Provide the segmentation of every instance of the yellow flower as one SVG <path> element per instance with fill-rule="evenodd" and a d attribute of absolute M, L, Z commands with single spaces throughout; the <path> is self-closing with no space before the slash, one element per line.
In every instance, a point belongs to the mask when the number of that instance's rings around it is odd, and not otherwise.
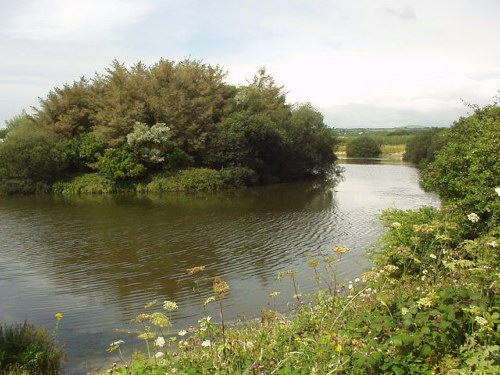
<path fill-rule="evenodd" d="M 336 350 L 340 353 L 342 350 L 342 346 L 339 342 L 339 344 L 337 344 Z"/>
<path fill-rule="evenodd" d="M 218 278 L 216 278 L 213 283 L 213 289 L 218 298 L 220 298 L 231 289 L 228 283 L 222 279 Z"/>
<path fill-rule="evenodd" d="M 188 275 L 192 275 L 196 274 L 205 270 L 205 266 L 194 266 L 196 267 L 189 268 L 185 271 L 187 271 Z"/>
<path fill-rule="evenodd" d="M 337 246 L 334 248 L 334 252 L 336 252 L 336 253 L 341 255 L 347 253 L 350 249 L 348 247 L 342 246 Z"/>
<path fill-rule="evenodd" d="M 60 312 L 59 312 L 55 314 L 55 318 L 59 321 L 63 318 L 63 314 Z"/>

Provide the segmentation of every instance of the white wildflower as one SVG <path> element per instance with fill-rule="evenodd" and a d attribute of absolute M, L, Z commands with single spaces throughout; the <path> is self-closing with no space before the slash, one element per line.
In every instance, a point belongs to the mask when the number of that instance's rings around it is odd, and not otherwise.
<path fill-rule="evenodd" d="M 360 278 L 355 278 L 354 282 L 357 283 L 361 282 L 360 281 Z"/>
<path fill-rule="evenodd" d="M 499 197 L 500 195 L 500 187 L 496 187 L 495 190 L 495 191 Z"/>
<path fill-rule="evenodd" d="M 162 352 L 157 352 L 155 355 L 156 358 L 159 359 L 163 358 L 165 354 Z"/>
<path fill-rule="evenodd" d="M 169 312 L 174 312 L 178 310 L 178 306 L 176 302 L 170 301 L 164 301 L 163 305 L 163 309 L 164 309 Z"/>
<path fill-rule="evenodd" d="M 495 240 L 492 241 L 487 243 L 488 246 L 495 248 L 499 245 L 498 244 Z"/>
<path fill-rule="evenodd" d="M 166 343 L 165 339 L 161 336 L 160 336 L 156 339 L 155 344 L 156 346 L 160 348 L 164 347 L 165 343 Z"/>
<path fill-rule="evenodd" d="M 429 256 L 429 257 L 433 259 L 437 259 L 437 256 L 436 255 L 431 253 Z"/>
<path fill-rule="evenodd" d="M 488 321 L 484 318 L 480 316 L 476 316 L 475 319 L 475 320 L 479 325 L 484 326 L 488 324 Z"/>
<path fill-rule="evenodd" d="M 471 213 L 467 215 L 468 220 L 472 222 L 473 223 L 477 223 L 480 219 L 480 217 L 475 213 Z"/>
<path fill-rule="evenodd" d="M 178 335 L 180 336 L 184 336 L 188 333 L 187 332 L 186 330 L 182 330 L 178 332 Z"/>
<path fill-rule="evenodd" d="M 207 340 L 204 340 L 201 344 L 202 347 L 209 347 L 211 346 L 211 342 L 208 338 Z"/>
<path fill-rule="evenodd" d="M 396 228 L 401 227 L 402 224 L 398 222 L 393 222 L 391 225 L 392 228 Z"/>

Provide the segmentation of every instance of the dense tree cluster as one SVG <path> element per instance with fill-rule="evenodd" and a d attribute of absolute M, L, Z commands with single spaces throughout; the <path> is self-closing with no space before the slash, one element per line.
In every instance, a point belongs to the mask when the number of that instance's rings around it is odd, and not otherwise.
<path fill-rule="evenodd" d="M 414 164 L 420 167 L 422 167 L 434 161 L 436 153 L 444 146 L 447 140 L 446 135 L 447 129 L 441 128 L 432 128 L 417 132 L 412 139 L 406 144 L 406 151 L 403 157 L 403 160 Z"/>
<path fill-rule="evenodd" d="M 333 152 L 336 141 L 334 132 L 324 124 L 322 114 L 309 104 L 290 105 L 286 101 L 285 91 L 262 69 L 245 85 L 237 87 L 224 82 L 226 74 L 224 70 L 198 61 L 187 60 L 177 63 L 167 60 L 163 60 L 150 67 L 140 63 L 128 68 L 116 61 L 102 74 L 90 79 L 83 78 L 55 89 L 42 99 L 32 115 L 24 113 L 9 121 L 4 140 L 0 147 L 0 191 L 33 191 L 41 186 L 48 187 L 55 182 L 88 173 L 98 174 L 112 181 L 149 180 L 160 174 L 168 176 L 189 168 L 207 168 L 228 173 L 233 170 L 240 174 L 245 170 L 252 180 L 261 183 L 288 181 L 322 176 L 330 172 L 335 159 Z"/>
<path fill-rule="evenodd" d="M 362 136 L 354 138 L 347 143 L 346 148 L 346 153 L 347 157 L 360 158 L 375 158 L 380 156 L 381 152 L 381 146 L 376 140 L 371 137 L 367 136 Z"/>

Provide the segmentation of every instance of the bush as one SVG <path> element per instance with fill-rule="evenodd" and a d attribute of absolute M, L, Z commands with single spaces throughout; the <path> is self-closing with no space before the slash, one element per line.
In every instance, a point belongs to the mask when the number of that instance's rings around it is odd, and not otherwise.
<path fill-rule="evenodd" d="M 427 164 L 434 161 L 436 153 L 446 144 L 446 129 L 442 129 L 434 128 L 417 133 L 407 144 L 405 153 L 403 157 L 403 160 L 414 164 L 420 167 L 424 167 Z"/>
<path fill-rule="evenodd" d="M 116 192 L 117 188 L 115 182 L 106 177 L 96 173 L 90 173 L 74 177 L 72 180 L 65 182 L 57 182 L 52 186 L 53 192 L 63 194 L 99 194 Z"/>
<path fill-rule="evenodd" d="M 62 349 L 56 345 L 52 336 L 43 328 L 37 330 L 33 325 L 25 323 L 8 326 L 0 326 L 0 373 L 10 373 L 12 374 L 21 373 L 33 375 L 43 375 L 58 374 L 63 354 Z"/>
<path fill-rule="evenodd" d="M 478 232 L 482 228 L 493 228 L 497 225 L 500 218 L 500 202 L 497 190 L 500 186 L 500 144 L 498 138 L 500 131 L 500 108 L 496 104 L 482 108 L 477 108 L 472 116 L 460 119 L 449 131 L 446 144 L 437 155 L 435 160 L 425 169 L 423 177 L 424 186 L 428 189 L 438 192 L 446 203 L 455 205 L 459 208 L 464 219 L 470 214 L 474 213 L 478 218 L 469 219 L 468 226 L 472 233 Z"/>
<path fill-rule="evenodd" d="M 207 168 L 193 168 L 191 169 L 183 170 L 172 176 L 157 176 L 148 184 L 146 186 L 144 190 L 148 192 L 204 192 L 217 191 L 223 189 L 226 185 L 223 177 L 219 171 Z"/>
<path fill-rule="evenodd" d="M 66 156 L 63 143 L 53 134 L 43 129 L 38 128 L 33 125 L 21 125 L 12 129 L 8 134 L 4 142 L 0 143 L 0 186 L 1 192 L 16 192 L 31 193 L 45 190 L 45 187 L 57 178 L 66 166 Z"/>
<path fill-rule="evenodd" d="M 347 157 L 360 158 L 374 158 L 380 156 L 381 152 L 381 147 L 373 138 L 366 136 L 362 136 L 353 139 L 348 142 L 346 146 L 346 153 Z"/>
<path fill-rule="evenodd" d="M 103 156 L 100 157 L 97 164 L 97 168 L 101 174 L 115 181 L 119 180 L 132 179 L 140 177 L 146 172 L 146 168 L 130 150 L 127 147 L 117 148 L 118 149 L 110 148 L 106 149 Z"/>

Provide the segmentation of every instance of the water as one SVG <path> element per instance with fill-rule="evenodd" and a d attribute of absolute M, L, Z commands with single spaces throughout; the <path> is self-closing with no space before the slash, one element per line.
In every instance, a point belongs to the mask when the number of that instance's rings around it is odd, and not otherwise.
<path fill-rule="evenodd" d="M 277 282 L 277 273 L 289 269 L 297 270 L 301 292 L 314 290 L 312 270 L 306 264 L 308 252 L 330 251 L 333 246 L 344 245 L 352 248 L 339 265 L 339 277 L 345 280 L 357 277 L 368 264 L 366 252 L 376 241 L 383 229 L 378 215 L 385 208 L 413 209 L 426 205 L 440 205 L 437 197 L 422 191 L 418 183 L 418 172 L 412 166 L 380 164 L 345 164 L 345 180 L 337 186 L 309 182 L 262 187 L 202 196 L 176 194 L 160 196 L 64 197 L 0 197 L 0 322 L 25 321 L 53 329 L 56 311 L 64 313 L 58 333 L 67 355 L 63 373 L 80 374 L 97 367 L 110 365 L 116 358 L 105 351 L 111 341 L 122 339 L 134 346 L 137 327 L 128 323 L 152 299 L 176 301 L 181 309 L 173 315 L 174 331 L 196 324 L 201 315 L 201 300 L 193 291 L 193 282 L 185 269 L 200 265 L 206 265 L 206 277 L 223 276 L 231 286 L 224 309 L 228 319 L 255 318 L 271 303 L 269 293 L 280 290 L 279 308 L 285 309 L 293 294 L 290 282 Z M 210 296 L 211 285 L 209 281 L 201 284 L 202 298 Z"/>

